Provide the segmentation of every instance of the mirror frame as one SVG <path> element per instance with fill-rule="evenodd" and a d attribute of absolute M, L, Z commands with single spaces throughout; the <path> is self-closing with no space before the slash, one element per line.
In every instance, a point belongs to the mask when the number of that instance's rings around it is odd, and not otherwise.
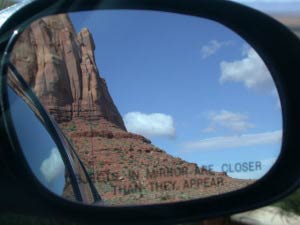
<path fill-rule="evenodd" d="M 10 178 L 9 172 L 18 178 L 18 182 L 22 187 L 23 191 L 15 190 L 19 193 L 26 193 L 26 196 L 20 194 L 23 204 L 18 201 L 17 206 L 13 206 L 12 199 L 7 199 L 2 204 L 11 204 L 11 211 L 25 211 L 36 214 L 47 214 L 51 213 L 56 216 L 66 217 L 78 222 L 89 223 L 119 224 L 121 219 L 123 224 L 174 224 L 186 221 L 195 221 L 205 218 L 215 217 L 256 208 L 278 200 L 291 192 L 300 184 L 300 166 L 299 162 L 300 154 L 298 150 L 298 132 L 300 128 L 300 106 L 298 102 L 300 98 L 297 75 L 300 74 L 300 41 L 292 32 L 278 22 L 262 13 L 237 3 L 221 0 L 101 0 L 60 0 L 56 1 L 46 0 L 32 1 L 16 12 L 4 23 L 0 29 L 1 36 L 0 41 L 0 48 L 4 50 L 5 46 L 8 44 L 2 56 L 1 65 L 0 101 L 1 105 L 0 129 L 1 133 L 1 145 L 6 151 L 0 151 L 1 159 L 5 159 L 3 177 Z M 9 128 L 9 125 L 3 116 L 7 107 L 7 97 L 4 92 L 5 86 L 5 80 L 3 76 L 7 69 L 6 59 L 17 36 L 13 31 L 22 29 L 38 18 L 53 14 L 90 10 L 117 9 L 153 10 L 170 12 L 202 17 L 221 23 L 242 37 L 255 49 L 266 64 L 271 73 L 278 91 L 282 106 L 283 124 L 283 140 L 281 153 L 277 161 L 270 171 L 260 180 L 244 189 L 216 196 L 181 202 L 152 205 L 111 207 L 86 205 L 67 201 L 54 195 L 41 187 L 36 182 L 26 183 L 33 180 L 28 171 L 23 170 L 25 164 L 19 156 L 20 149 L 12 150 L 12 146 L 8 142 L 9 138 L 7 128 L 2 126 L 5 122 Z M 13 181 L 7 184 L 14 185 Z"/>

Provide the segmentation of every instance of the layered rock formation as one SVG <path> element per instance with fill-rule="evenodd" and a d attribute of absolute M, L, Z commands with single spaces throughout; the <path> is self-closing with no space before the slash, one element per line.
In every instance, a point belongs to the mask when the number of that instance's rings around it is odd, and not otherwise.
<path fill-rule="evenodd" d="M 67 122 L 77 118 L 81 118 L 85 120 L 97 120 L 104 117 L 125 131 L 125 127 L 123 121 L 107 89 L 105 80 L 99 76 L 99 72 L 96 66 L 94 54 L 95 47 L 92 36 L 89 31 L 85 28 L 77 35 L 67 15 L 57 15 L 59 16 L 49 17 L 37 21 L 31 24 L 30 28 L 26 29 L 21 36 L 15 46 L 15 50 L 12 55 L 12 61 L 23 75 L 25 80 L 34 91 L 44 105 L 54 117 L 57 122 Z"/>
<path fill-rule="evenodd" d="M 94 53 L 95 45 L 91 34 L 85 27 L 77 35 L 67 15 L 59 15 L 39 20 L 32 24 L 21 36 L 15 46 L 11 59 L 26 81 L 39 98 L 45 107 L 55 119 L 66 135 L 72 142 L 86 166 L 90 175 L 106 204 L 139 204 L 165 202 L 198 198 L 223 193 L 241 188 L 254 181 L 232 179 L 224 173 L 219 173 L 200 168 L 197 165 L 172 156 L 151 144 L 149 140 L 142 136 L 127 132 L 122 119 L 109 93 L 105 80 L 101 78 L 95 61 Z"/>

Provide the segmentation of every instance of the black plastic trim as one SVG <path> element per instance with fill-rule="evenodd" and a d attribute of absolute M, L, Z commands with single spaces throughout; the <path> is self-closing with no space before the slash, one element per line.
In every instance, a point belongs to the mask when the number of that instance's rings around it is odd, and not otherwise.
<path fill-rule="evenodd" d="M 107 9 L 132 9 L 155 10 L 179 13 L 188 15 L 204 17 L 221 23 L 233 30 L 251 44 L 264 60 L 271 72 L 279 93 L 283 112 L 283 137 L 282 152 L 278 160 L 269 173 L 256 183 L 244 189 L 218 196 L 183 202 L 154 205 L 117 207 L 91 206 L 68 202 L 62 199 L 56 199 L 41 192 L 31 198 L 43 199 L 44 204 L 55 205 L 54 215 L 67 217 L 83 223 L 119 224 L 120 220 L 124 224 L 172 224 L 229 214 L 259 207 L 270 203 L 283 197 L 295 189 L 300 183 L 300 166 L 299 161 L 300 155 L 298 139 L 298 133 L 300 129 L 300 107 L 299 103 L 300 95 L 298 82 L 300 59 L 300 40 L 284 26 L 270 17 L 242 5 L 223 0 L 104 0 L 100 1 L 92 0 L 80 0 L 74 1 L 66 0 L 60 1 L 59 8 L 38 15 L 46 16 L 52 13 L 59 13 L 84 10 Z M 47 9 L 47 4 L 53 1 L 34 1 L 9 20 L 6 29 L 11 30 L 10 25 L 15 18 L 26 20 L 25 25 L 37 18 L 36 14 L 28 12 L 32 9 L 36 12 Z M 2 103 L 5 96 L 1 95 Z"/>

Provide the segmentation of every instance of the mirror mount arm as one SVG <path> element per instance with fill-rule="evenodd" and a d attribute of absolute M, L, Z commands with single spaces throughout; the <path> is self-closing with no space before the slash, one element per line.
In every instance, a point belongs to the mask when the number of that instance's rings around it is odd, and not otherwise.
<path fill-rule="evenodd" d="M 13 76 L 13 78 L 19 83 L 17 84 L 21 85 L 21 90 L 22 90 L 27 93 L 23 93 L 21 94 L 26 94 L 26 100 L 27 98 L 30 102 L 30 106 L 34 108 L 33 111 L 34 111 L 41 122 L 47 129 L 51 134 L 56 141 L 60 143 L 58 146 L 59 151 L 65 164 L 70 177 L 71 185 L 73 189 L 75 196 L 75 198 L 79 201 L 83 201 L 82 195 L 80 191 L 78 181 L 74 172 L 74 167 L 72 164 L 72 160 L 71 158 L 66 151 L 66 147 L 64 145 L 61 141 L 59 136 L 57 133 L 57 128 L 55 127 L 53 122 L 51 118 L 47 112 L 43 107 L 35 95 L 31 90 L 31 89 L 24 80 L 22 76 L 11 62 L 8 62 L 7 65 L 8 69 L 10 69 L 12 73 L 9 74 Z M 10 79 L 8 77 L 8 75 L 6 79 Z"/>

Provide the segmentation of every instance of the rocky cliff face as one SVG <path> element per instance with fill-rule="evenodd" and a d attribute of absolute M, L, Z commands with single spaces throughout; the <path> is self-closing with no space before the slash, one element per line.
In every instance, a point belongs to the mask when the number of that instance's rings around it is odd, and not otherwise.
<path fill-rule="evenodd" d="M 96 64 L 94 55 L 95 45 L 91 33 L 84 27 L 77 35 L 67 15 L 58 15 L 41 19 L 32 24 L 21 36 L 15 46 L 11 59 L 26 81 L 38 96 L 42 103 L 55 119 L 66 135 L 72 142 L 86 166 L 101 196 L 107 204 L 138 204 L 177 201 L 203 197 L 222 193 L 238 189 L 252 182 L 243 180 L 232 179 L 224 173 L 219 173 L 200 168 L 196 165 L 174 157 L 151 144 L 149 140 L 139 135 L 127 132 L 122 119 L 110 95 L 105 81 L 100 75 Z"/>
<path fill-rule="evenodd" d="M 67 15 L 59 15 L 54 17 L 48 17 L 37 21 L 32 24 L 30 28 L 26 29 L 16 44 L 15 50 L 12 55 L 12 61 L 16 66 L 30 86 L 46 107 L 59 123 L 66 122 L 79 118 L 90 121 L 104 118 L 124 130 L 126 130 L 122 119 L 108 91 L 105 80 L 99 76 L 99 72 L 96 66 L 94 54 L 95 47 L 91 33 L 85 28 L 77 35 Z"/>

